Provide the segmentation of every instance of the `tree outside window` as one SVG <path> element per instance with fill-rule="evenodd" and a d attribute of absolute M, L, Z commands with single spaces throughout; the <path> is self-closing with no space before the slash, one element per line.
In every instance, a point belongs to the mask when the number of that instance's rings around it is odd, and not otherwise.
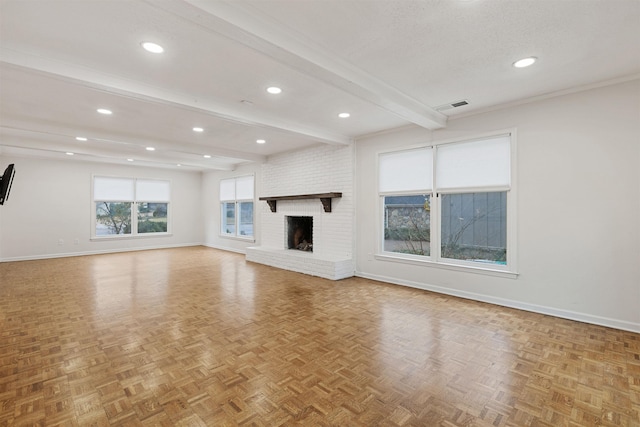
<path fill-rule="evenodd" d="M 384 200 L 385 220 L 383 251 L 429 256 L 430 252 L 430 195 L 408 195 L 406 196 L 386 196 Z"/>
<path fill-rule="evenodd" d="M 378 160 L 378 188 L 383 214 L 383 237 L 380 250 L 394 253 L 393 259 L 405 258 L 419 261 L 421 256 L 429 262 L 480 268 L 507 271 L 514 271 L 514 218 L 508 217 L 509 205 L 512 201 L 511 164 L 512 139 L 510 133 L 473 140 L 450 142 L 396 151 L 380 154 Z"/>
<path fill-rule="evenodd" d="M 115 235 L 120 235 L 131 234 L 131 202 L 108 202 L 96 202 L 96 236 Z"/>
<path fill-rule="evenodd" d="M 94 224 L 94 237 L 120 236 L 125 235 L 132 236 L 157 233 L 167 233 L 169 229 L 169 209 L 170 181 L 131 178 L 109 177 L 95 176 L 93 180 L 93 196 L 95 209 Z"/>

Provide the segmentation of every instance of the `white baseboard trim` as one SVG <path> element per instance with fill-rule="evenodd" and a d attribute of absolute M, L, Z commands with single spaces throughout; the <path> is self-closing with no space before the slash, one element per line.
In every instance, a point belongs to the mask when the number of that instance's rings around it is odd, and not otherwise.
<path fill-rule="evenodd" d="M 67 253 L 45 254 L 21 257 L 13 257 L 0 259 L 0 262 L 6 262 L 23 261 L 70 257 L 94 255 L 125 252 L 141 251 L 148 250 L 165 249 L 196 246 L 203 246 L 203 243 L 186 243 L 182 244 L 162 245 L 157 245 L 145 247 L 123 248 L 92 251 L 73 252 Z"/>
<path fill-rule="evenodd" d="M 207 247 L 214 249 L 217 249 L 226 251 L 233 252 L 246 255 L 246 251 L 242 249 L 238 249 L 224 246 L 214 245 L 205 243 L 201 245 Z"/>
<path fill-rule="evenodd" d="M 387 283 L 415 288 L 453 296 L 497 305 L 556 317 L 571 320 L 638 333 L 640 333 L 640 323 L 636 323 L 622 320 L 604 317 L 539 305 L 526 303 L 518 301 L 458 290 L 416 282 L 372 274 L 356 272 L 355 276 Z"/>

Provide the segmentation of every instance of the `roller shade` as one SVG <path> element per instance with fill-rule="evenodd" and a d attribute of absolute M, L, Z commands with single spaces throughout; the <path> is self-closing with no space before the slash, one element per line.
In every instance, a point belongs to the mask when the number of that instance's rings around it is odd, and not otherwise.
<path fill-rule="evenodd" d="M 166 202 L 170 202 L 170 185 L 169 181 L 153 180 L 148 180 L 138 179 L 136 182 L 136 200 L 141 201 Z"/>
<path fill-rule="evenodd" d="M 134 201 L 134 180 L 129 178 L 96 177 L 95 176 L 93 195 L 95 201 Z"/>
<path fill-rule="evenodd" d="M 421 148 L 419 149 L 380 154 L 379 159 L 379 192 L 414 191 L 422 191 L 431 190 L 432 186 L 432 174 L 433 152 L 433 148 Z"/>
<path fill-rule="evenodd" d="M 481 187 L 510 187 L 510 135 L 496 137 L 470 142 L 447 144 L 438 147 L 436 161 L 436 186 L 438 190 Z"/>
<path fill-rule="evenodd" d="M 245 176 L 231 179 L 225 179 L 220 181 L 220 201 L 243 200 L 252 200 L 254 197 L 254 176 Z"/>
<path fill-rule="evenodd" d="M 235 200 L 236 193 L 235 190 L 235 179 L 220 180 L 220 200 Z"/>
<path fill-rule="evenodd" d="M 242 177 L 236 178 L 236 199 L 241 200 L 254 199 L 254 176 L 246 176 Z"/>

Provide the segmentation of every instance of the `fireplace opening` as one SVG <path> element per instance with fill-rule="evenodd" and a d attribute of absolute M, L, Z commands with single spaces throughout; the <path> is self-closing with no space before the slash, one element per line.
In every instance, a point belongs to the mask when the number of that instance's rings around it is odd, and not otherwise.
<path fill-rule="evenodd" d="M 307 216 L 287 216 L 287 241 L 288 249 L 293 249 L 312 252 L 313 250 L 313 217 Z"/>

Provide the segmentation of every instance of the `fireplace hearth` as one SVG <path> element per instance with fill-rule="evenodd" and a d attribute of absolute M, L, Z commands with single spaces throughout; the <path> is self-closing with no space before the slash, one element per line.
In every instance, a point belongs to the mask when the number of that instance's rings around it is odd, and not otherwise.
<path fill-rule="evenodd" d="M 313 252 L 313 216 L 285 216 L 287 228 L 287 235 L 286 248 L 291 249 L 309 252 Z"/>

